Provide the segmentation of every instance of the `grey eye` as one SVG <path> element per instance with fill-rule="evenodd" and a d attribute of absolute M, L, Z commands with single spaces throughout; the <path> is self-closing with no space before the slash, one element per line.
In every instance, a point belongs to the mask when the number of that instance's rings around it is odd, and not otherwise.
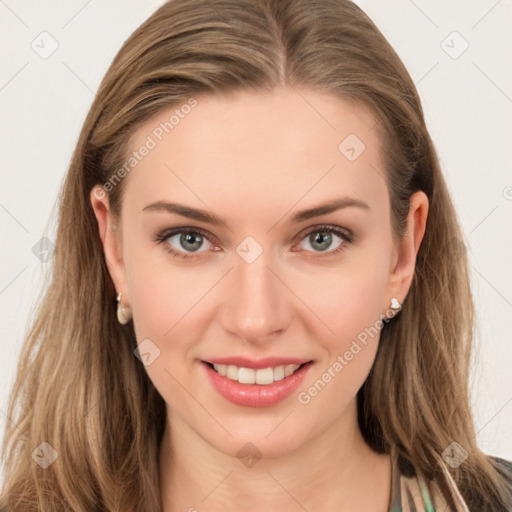
<path fill-rule="evenodd" d="M 199 250 L 204 244 L 205 240 L 209 243 L 205 237 L 198 233 L 192 232 L 180 232 L 172 235 L 167 239 L 169 244 L 178 251 L 195 252 L 204 252 Z M 173 239 L 177 239 L 175 238 L 178 237 L 177 243 L 173 243 Z"/>
<path fill-rule="evenodd" d="M 310 246 L 314 252 L 323 252 L 334 249 L 340 246 L 344 241 L 341 237 L 329 231 L 325 230 L 316 230 L 318 231 L 313 231 L 308 235 L 305 238 L 302 243 L 307 242 Z M 339 243 L 336 247 L 332 247 L 335 238 L 339 239 Z M 308 250 L 312 250 L 307 247 L 304 247 L 301 243 L 302 248 Z"/>

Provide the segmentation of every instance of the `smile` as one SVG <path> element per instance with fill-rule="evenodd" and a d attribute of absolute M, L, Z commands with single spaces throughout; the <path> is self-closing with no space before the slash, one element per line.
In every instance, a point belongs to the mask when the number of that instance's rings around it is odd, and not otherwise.
<path fill-rule="evenodd" d="M 314 363 L 310 361 L 302 364 L 290 364 L 255 369 L 246 367 L 201 361 L 200 367 L 205 371 L 207 379 L 211 385 L 223 398 L 236 405 L 256 408 L 272 406 L 288 398 L 300 385 Z"/>

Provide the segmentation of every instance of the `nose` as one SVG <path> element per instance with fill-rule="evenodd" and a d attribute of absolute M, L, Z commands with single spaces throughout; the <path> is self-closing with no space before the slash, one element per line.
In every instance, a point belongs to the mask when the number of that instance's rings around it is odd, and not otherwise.
<path fill-rule="evenodd" d="M 228 278 L 225 286 L 226 290 L 221 317 L 222 326 L 226 331 L 236 335 L 242 339 L 253 344 L 261 344 L 273 340 L 275 336 L 287 329 L 291 319 L 291 311 L 287 299 L 290 295 L 289 291 L 280 279 L 276 276 L 276 272 L 265 251 L 254 261 L 249 263 L 240 257 L 236 256 L 235 267 Z"/>

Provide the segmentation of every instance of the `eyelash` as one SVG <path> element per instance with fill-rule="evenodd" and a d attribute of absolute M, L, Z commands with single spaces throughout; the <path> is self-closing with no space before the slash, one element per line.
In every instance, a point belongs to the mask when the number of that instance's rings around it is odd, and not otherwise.
<path fill-rule="evenodd" d="M 322 252 L 318 252 L 318 257 L 331 257 L 339 253 L 345 249 L 347 244 L 354 242 L 354 235 L 347 230 L 343 230 L 335 226 L 327 225 L 319 225 L 309 229 L 304 235 L 298 235 L 299 242 L 303 240 L 307 237 L 314 233 L 332 233 L 343 239 L 343 243 L 334 250 Z M 205 231 L 200 228 L 190 228 L 180 227 L 162 231 L 153 238 L 156 243 L 162 244 L 175 234 L 198 234 L 205 238 L 211 243 L 213 243 L 210 239 L 210 235 Z M 199 257 L 194 253 L 189 253 L 175 250 L 170 245 L 166 245 L 166 250 L 175 257 L 185 259 L 193 259 Z"/>

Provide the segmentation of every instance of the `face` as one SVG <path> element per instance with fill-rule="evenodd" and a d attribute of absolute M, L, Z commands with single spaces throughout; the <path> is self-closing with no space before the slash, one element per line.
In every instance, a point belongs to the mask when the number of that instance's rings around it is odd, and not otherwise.
<path fill-rule="evenodd" d="M 377 331 L 393 297 L 404 299 L 413 276 L 415 244 L 403 245 L 393 237 L 385 173 L 373 116 L 366 108 L 327 94 L 283 88 L 269 93 L 240 92 L 228 97 L 197 97 L 195 107 L 183 109 L 178 122 L 166 134 L 162 129 L 179 106 L 165 110 L 139 128 L 130 141 L 130 152 L 145 153 L 125 178 L 118 245 L 106 227 L 103 239 L 109 268 L 117 290 L 123 292 L 123 303 L 131 307 L 137 340 L 146 355 L 146 372 L 168 405 L 169 420 L 195 432 L 210 445 L 231 456 L 249 441 L 264 455 L 279 455 L 296 449 L 324 432 L 354 420 L 356 394 L 370 371 L 379 343 Z M 263 358 L 282 358 L 263 366 L 285 366 L 292 361 L 311 362 L 295 373 L 272 384 L 239 384 L 216 373 L 205 362 L 222 359 L 246 358 L 257 365 Z M 98 220 L 101 201 L 94 199 Z M 332 204 L 321 212 L 309 210 Z M 108 196 L 102 202 L 108 208 Z"/>

